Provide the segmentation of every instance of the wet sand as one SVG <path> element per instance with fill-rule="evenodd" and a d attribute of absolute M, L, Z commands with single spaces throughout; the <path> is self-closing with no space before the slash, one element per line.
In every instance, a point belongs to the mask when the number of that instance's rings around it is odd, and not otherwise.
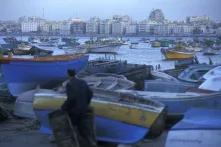
<path fill-rule="evenodd" d="M 11 119 L 4 122 L 0 123 L 0 147 L 16 147 L 14 146 L 23 147 L 57 147 L 56 143 L 51 143 L 49 140 L 48 135 L 43 134 L 38 131 L 38 127 L 39 127 L 36 121 L 31 120 L 27 119 Z M 160 137 L 150 140 L 146 139 L 139 143 L 132 146 L 141 147 L 164 147 L 164 144 L 167 133 L 165 131 Z M 109 147 L 114 145 L 107 145 L 103 143 L 99 143 L 99 147 Z"/>

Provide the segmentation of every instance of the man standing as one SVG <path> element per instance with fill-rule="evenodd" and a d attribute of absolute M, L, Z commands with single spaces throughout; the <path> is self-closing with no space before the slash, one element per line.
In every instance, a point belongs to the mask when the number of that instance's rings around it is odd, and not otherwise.
<path fill-rule="evenodd" d="M 91 107 L 89 107 L 93 93 L 85 81 L 76 78 L 75 75 L 75 70 L 69 69 L 67 72 L 69 78 L 69 82 L 67 83 L 66 88 L 67 99 L 64 103 L 61 108 L 64 111 L 68 112 L 69 115 L 71 119 L 73 126 L 77 128 L 78 135 L 80 146 L 87 147 L 96 147 L 96 138 L 94 129 L 94 125 L 93 121 L 94 117 L 93 111 Z"/>

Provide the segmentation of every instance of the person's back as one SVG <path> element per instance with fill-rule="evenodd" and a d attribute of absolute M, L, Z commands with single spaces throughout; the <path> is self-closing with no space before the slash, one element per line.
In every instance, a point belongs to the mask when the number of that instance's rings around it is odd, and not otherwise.
<path fill-rule="evenodd" d="M 93 95 L 93 94 L 86 82 L 80 79 L 75 78 L 75 71 L 73 70 L 68 70 L 68 74 L 70 79 L 66 86 L 66 89 L 67 99 L 64 103 L 61 108 L 62 110 L 67 111 L 71 119 L 72 123 L 77 129 L 78 130 L 80 146 L 91 147 L 96 147 L 96 137 L 94 127 L 94 121 L 93 123 L 94 118 L 94 114 L 93 109 L 89 107 L 91 99 Z"/>
<path fill-rule="evenodd" d="M 72 78 L 68 83 L 66 86 L 66 91 L 68 99 L 70 99 L 70 101 L 68 105 L 66 110 L 71 113 L 73 113 L 77 115 L 80 114 L 78 115 L 85 113 L 87 110 L 91 100 L 92 96 L 92 92 L 85 81 L 76 78 Z"/>

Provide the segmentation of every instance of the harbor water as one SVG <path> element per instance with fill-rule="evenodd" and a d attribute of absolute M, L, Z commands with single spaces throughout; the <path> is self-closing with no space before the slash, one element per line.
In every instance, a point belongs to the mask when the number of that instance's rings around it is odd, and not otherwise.
<path fill-rule="evenodd" d="M 160 50 L 162 48 L 152 48 L 150 44 L 148 43 L 142 43 L 138 41 L 142 39 L 141 37 L 130 37 L 126 38 L 123 38 L 123 40 L 128 40 L 131 42 L 139 42 L 139 43 L 136 48 L 137 49 L 130 49 L 129 45 L 125 45 L 121 46 L 117 53 L 118 54 L 113 55 L 109 54 L 90 54 L 89 60 L 93 60 L 99 58 L 107 58 L 121 60 L 127 60 L 128 63 L 141 64 L 151 65 L 155 66 L 160 64 L 161 70 L 174 68 L 174 62 L 176 61 L 171 61 L 165 60 Z M 209 58 L 211 58 L 212 62 L 215 64 L 220 64 L 221 62 L 221 54 L 210 56 L 204 56 L 202 52 L 198 52 L 196 55 L 200 63 L 209 63 Z M 89 37 L 79 37 L 78 40 L 81 44 L 90 39 Z M 22 40 L 27 41 L 29 37 L 25 36 L 27 37 L 21 36 L 23 37 L 17 37 L 18 40 Z M 194 38 L 187 37 L 181 39 L 185 41 L 193 39 Z M 168 38 L 157 38 L 158 39 L 171 39 L 175 40 L 178 38 L 172 37 Z M 0 39 L 0 44 L 5 42 L 1 39 L 5 36 L 1 36 Z M 152 40 L 157 39 L 153 37 L 151 37 L 153 38 L 149 37 L 148 39 Z"/>

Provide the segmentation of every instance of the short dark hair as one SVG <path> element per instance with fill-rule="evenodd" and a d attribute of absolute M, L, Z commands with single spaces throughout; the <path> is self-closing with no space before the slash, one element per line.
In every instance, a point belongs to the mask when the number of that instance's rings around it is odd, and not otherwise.
<path fill-rule="evenodd" d="M 75 70 L 73 69 L 68 69 L 67 72 L 69 76 L 74 77 L 76 74 Z"/>

